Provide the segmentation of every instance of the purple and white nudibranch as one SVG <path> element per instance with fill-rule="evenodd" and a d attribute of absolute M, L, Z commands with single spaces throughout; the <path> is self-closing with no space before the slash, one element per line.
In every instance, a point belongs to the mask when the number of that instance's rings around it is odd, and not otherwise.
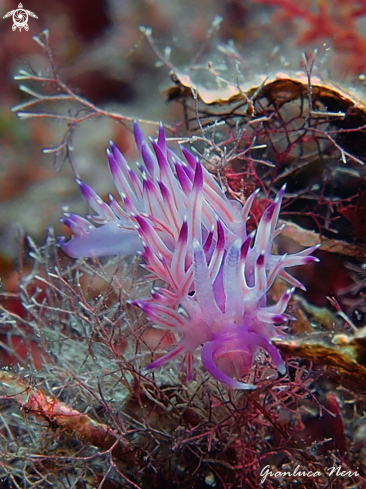
<path fill-rule="evenodd" d="M 134 254 L 139 251 L 150 276 L 164 281 L 163 287 L 153 289 L 149 298 L 131 302 L 144 311 L 154 325 L 176 332 L 180 338 L 176 347 L 152 363 L 146 368 L 158 368 L 181 354 L 187 362 L 188 378 L 192 377 L 193 352 L 202 345 L 201 356 L 203 364 L 210 374 L 220 381 L 235 389 L 254 389 L 254 385 L 231 378 L 241 377 L 249 371 L 259 350 L 267 352 L 280 373 L 285 374 L 286 368 L 279 352 L 270 340 L 284 334 L 279 326 L 291 318 L 285 311 L 296 286 L 302 288 L 302 284 L 286 271 L 291 267 L 318 260 L 310 254 L 319 247 L 314 246 L 294 254 L 272 255 L 273 240 L 282 232 L 282 227 L 276 228 L 285 186 L 278 192 L 276 198 L 263 213 L 256 231 L 248 235 L 246 225 L 257 191 L 250 195 L 243 206 L 229 199 L 202 163 L 186 149 L 182 148 L 183 159 L 167 147 L 164 129 L 160 124 L 158 139 L 148 142 L 135 122 L 135 140 L 143 162 L 137 164 L 139 172 L 133 171 L 119 150 L 112 142 L 107 152 L 111 171 L 121 202 L 110 195 L 108 205 L 86 183 L 76 180 L 83 195 L 96 214 L 87 219 L 67 212 L 62 222 L 70 228 L 75 235 L 68 243 L 61 239 L 61 248 L 72 257 L 84 257 Z M 275 304 L 267 306 L 267 293 L 278 276 L 292 285 Z"/>

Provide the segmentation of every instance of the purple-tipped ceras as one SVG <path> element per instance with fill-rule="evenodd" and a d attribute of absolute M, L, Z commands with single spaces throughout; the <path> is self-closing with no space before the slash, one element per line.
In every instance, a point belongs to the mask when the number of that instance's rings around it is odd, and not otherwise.
<path fill-rule="evenodd" d="M 158 138 L 149 145 L 136 122 L 135 138 L 143 163 L 138 165 L 139 174 L 133 171 L 119 150 L 112 142 L 107 154 L 115 185 L 121 198 L 120 203 L 110 194 L 108 205 L 86 184 L 77 180 L 83 195 L 96 214 L 86 219 L 77 215 L 67 213 L 62 221 L 76 234 L 69 242 L 60 241 L 63 250 L 72 257 L 84 257 L 133 254 L 140 251 L 146 269 L 164 282 L 164 287 L 152 289 L 150 298 L 131 302 L 142 309 L 156 326 L 174 331 L 179 339 L 177 346 L 146 368 L 158 368 L 179 355 L 184 355 L 188 366 L 188 376 L 192 377 L 193 352 L 202 345 L 201 358 L 206 369 L 221 382 L 238 389 L 253 389 L 254 385 L 231 378 L 226 367 L 233 364 L 240 375 L 248 372 L 259 350 L 266 351 L 282 375 L 287 371 L 279 352 L 270 340 L 283 334 L 278 327 L 291 318 L 285 312 L 295 287 L 288 289 L 276 304 L 267 306 L 267 293 L 277 277 L 281 277 L 293 286 L 302 287 L 301 283 L 287 272 L 288 268 L 318 260 L 310 254 L 319 246 L 314 246 L 295 254 L 272 255 L 273 240 L 281 233 L 282 227 L 276 228 L 285 186 L 280 190 L 261 218 L 256 232 L 248 235 L 246 224 L 257 191 L 250 195 L 243 206 L 228 199 L 223 191 L 200 161 L 186 149 L 182 148 L 183 159 L 167 147 L 164 129 L 160 126 Z"/>

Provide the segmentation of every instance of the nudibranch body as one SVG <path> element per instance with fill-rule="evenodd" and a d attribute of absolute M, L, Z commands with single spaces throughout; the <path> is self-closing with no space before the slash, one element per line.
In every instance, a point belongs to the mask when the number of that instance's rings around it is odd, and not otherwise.
<path fill-rule="evenodd" d="M 62 221 L 76 234 L 69 242 L 61 241 L 62 249 L 72 257 L 84 257 L 133 254 L 140 251 L 146 269 L 155 277 L 165 282 L 163 287 L 153 289 L 149 298 L 131 302 L 144 311 L 153 324 L 177 332 L 180 338 L 175 348 L 150 364 L 147 368 L 160 367 L 179 355 L 184 355 L 188 366 L 188 376 L 192 377 L 193 352 L 202 345 L 201 356 L 204 368 L 220 381 L 236 389 L 253 389 L 254 385 L 232 378 L 226 367 L 233 364 L 239 377 L 249 371 L 259 350 L 267 352 L 280 373 L 284 374 L 286 369 L 280 354 L 270 340 L 283 334 L 279 327 L 291 317 L 284 312 L 296 286 L 303 287 L 286 269 L 318 260 L 310 254 L 319 246 L 314 246 L 295 254 L 272 255 L 273 242 L 283 229 L 277 226 L 282 199 L 285 191 L 284 186 L 262 215 L 256 232 L 248 234 L 246 225 L 257 191 L 250 195 L 243 206 L 227 198 L 224 192 L 201 162 L 186 149 L 182 148 L 183 159 L 167 147 L 164 129 L 160 126 L 158 138 L 148 143 L 137 124 L 135 124 L 135 140 L 144 163 L 138 163 L 138 172 L 133 171 L 118 148 L 112 143 L 107 153 L 112 174 L 121 202 L 110 195 L 108 204 L 86 184 L 77 180 L 83 195 L 96 215 L 86 218 L 67 213 Z M 278 276 L 294 286 L 286 291 L 276 304 L 267 306 L 267 293 Z"/>

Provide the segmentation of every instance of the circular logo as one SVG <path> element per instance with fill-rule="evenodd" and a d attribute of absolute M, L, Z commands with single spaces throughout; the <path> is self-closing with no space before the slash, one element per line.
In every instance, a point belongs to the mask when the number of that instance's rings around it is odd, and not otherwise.
<path fill-rule="evenodd" d="M 26 10 L 22 9 L 18 9 L 14 11 L 13 16 L 13 21 L 14 23 L 12 27 L 12 30 L 16 30 L 16 28 L 28 30 L 29 29 L 28 22 L 28 14 Z"/>

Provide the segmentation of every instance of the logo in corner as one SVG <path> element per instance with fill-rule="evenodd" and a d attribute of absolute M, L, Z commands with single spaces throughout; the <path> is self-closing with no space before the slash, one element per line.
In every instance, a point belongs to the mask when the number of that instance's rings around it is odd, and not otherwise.
<path fill-rule="evenodd" d="M 10 11 L 3 16 L 3 19 L 7 18 L 11 16 L 13 17 L 13 23 L 12 30 L 15 31 L 18 27 L 20 32 L 21 31 L 23 27 L 27 32 L 29 30 L 28 21 L 28 16 L 38 19 L 37 15 L 36 15 L 32 12 L 28 10 L 23 9 L 23 5 L 19 2 L 18 9 Z"/>

